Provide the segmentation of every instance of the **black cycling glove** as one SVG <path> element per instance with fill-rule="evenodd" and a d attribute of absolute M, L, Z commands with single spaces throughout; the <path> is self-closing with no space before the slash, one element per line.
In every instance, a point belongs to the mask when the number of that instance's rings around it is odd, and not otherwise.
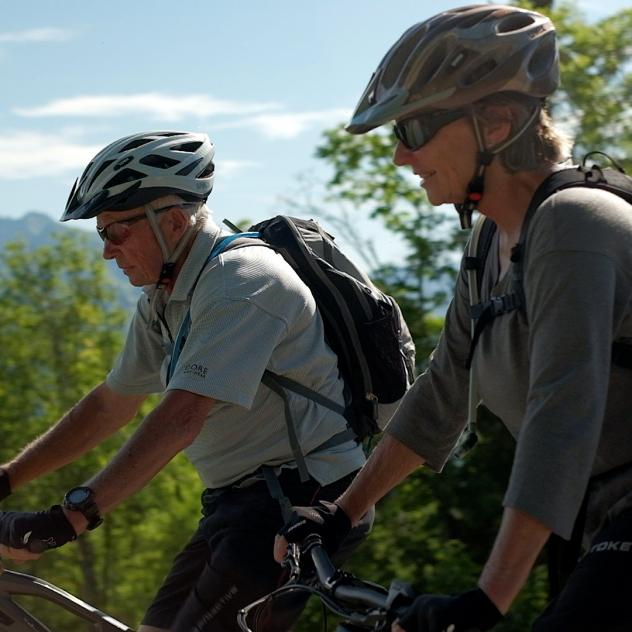
<path fill-rule="evenodd" d="M 310 535 L 316 534 L 321 537 L 322 543 L 329 554 L 335 553 L 344 539 L 351 530 L 352 525 L 350 519 L 342 509 L 333 503 L 321 500 L 319 505 L 310 507 L 293 507 L 293 512 L 286 524 L 277 532 L 284 536 L 289 543 L 301 543 Z"/>
<path fill-rule="evenodd" d="M 401 627 L 408 632 L 480 632 L 489 630 L 502 620 L 503 616 L 482 589 L 476 588 L 457 596 L 433 595 L 419 595 L 398 622 Z"/>
<path fill-rule="evenodd" d="M 0 502 L 9 496 L 10 496 L 12 492 L 8 475 L 5 470 L 0 468 Z"/>
<path fill-rule="evenodd" d="M 26 548 L 33 553 L 41 553 L 48 549 L 60 547 L 68 542 L 76 539 L 76 534 L 72 526 L 66 517 L 60 505 L 55 505 L 48 510 L 37 512 L 0 512 L 0 544 L 15 548 Z"/>

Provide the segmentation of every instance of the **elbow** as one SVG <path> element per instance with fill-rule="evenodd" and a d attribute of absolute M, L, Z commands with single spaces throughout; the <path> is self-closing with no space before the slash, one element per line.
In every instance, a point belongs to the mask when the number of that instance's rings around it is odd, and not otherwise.
<path fill-rule="evenodd" d="M 175 441 L 180 451 L 188 447 L 198 436 L 215 402 L 213 399 L 185 391 L 175 390 L 168 392 L 160 406 L 163 410 L 164 417 L 170 420 L 176 435 Z"/>
<path fill-rule="evenodd" d="M 204 419 L 192 418 L 184 418 L 179 422 L 177 424 L 177 435 L 178 451 L 181 451 L 189 447 L 195 440 L 199 434 L 204 424 Z"/>

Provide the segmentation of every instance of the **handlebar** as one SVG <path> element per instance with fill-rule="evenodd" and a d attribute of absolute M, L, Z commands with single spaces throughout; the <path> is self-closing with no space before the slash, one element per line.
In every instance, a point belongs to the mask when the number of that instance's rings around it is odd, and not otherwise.
<path fill-rule="evenodd" d="M 313 535 L 308 537 L 300 548 L 297 544 L 289 544 L 284 564 L 290 568 L 290 578 L 285 585 L 239 611 L 238 622 L 243 632 L 256 632 L 249 627 L 248 616 L 251 611 L 272 601 L 277 597 L 290 592 L 303 591 L 318 597 L 328 610 L 341 617 L 344 623 L 349 624 L 356 630 L 372 630 L 376 632 L 390 630 L 390 624 L 398 615 L 403 607 L 412 601 L 414 597 L 408 585 L 398 581 L 393 581 L 388 589 L 380 585 L 360 579 L 335 567 L 318 536 Z M 315 573 L 308 577 L 301 568 L 301 559 L 306 556 L 311 560 Z"/>

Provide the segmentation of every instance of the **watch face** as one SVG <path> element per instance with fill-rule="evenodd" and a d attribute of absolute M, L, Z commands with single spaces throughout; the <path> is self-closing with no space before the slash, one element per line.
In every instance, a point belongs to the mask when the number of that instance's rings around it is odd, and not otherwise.
<path fill-rule="evenodd" d="M 79 505 L 85 502 L 89 499 L 93 492 L 87 487 L 78 487 L 72 489 L 67 493 L 66 497 L 68 502 L 74 505 Z"/>

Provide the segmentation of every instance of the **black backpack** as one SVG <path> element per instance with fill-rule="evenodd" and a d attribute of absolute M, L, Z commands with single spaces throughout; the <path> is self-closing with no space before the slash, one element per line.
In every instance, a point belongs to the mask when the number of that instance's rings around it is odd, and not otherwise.
<path fill-rule="evenodd" d="M 469 355 L 465 367 L 470 368 L 474 351 L 482 331 L 498 316 L 525 307 L 525 299 L 523 285 L 523 263 L 527 231 L 533 216 L 544 201 L 556 192 L 573 187 L 583 187 L 603 189 L 617 195 L 632 205 L 632 178 L 624 173 L 623 168 L 610 158 L 614 168 L 603 168 L 595 164 L 588 168 L 585 163 L 590 156 L 601 152 L 591 152 L 585 156 L 582 165 L 561 170 L 553 173 L 538 187 L 531 201 L 525 216 L 518 244 L 512 249 L 511 260 L 513 265 L 510 293 L 471 305 L 471 316 L 474 325 Z M 481 217 L 482 226 L 473 235 L 477 235 L 477 243 L 474 244 L 476 255 L 465 257 L 465 269 L 475 271 L 477 290 L 479 296 L 485 263 L 496 229 L 496 224 L 491 220 Z M 626 344 L 614 342 L 612 353 L 613 363 L 626 368 L 632 368 L 632 348 Z"/>
<path fill-rule="evenodd" d="M 323 321 L 326 341 L 338 358 L 338 367 L 345 384 L 345 408 L 296 381 L 266 370 L 261 381 L 285 400 L 285 416 L 291 447 L 302 478 L 308 477 L 303 455 L 296 435 L 295 425 L 287 399 L 286 389 L 306 397 L 343 415 L 347 421 L 349 428 L 317 447 L 315 451 L 353 439 L 361 441 L 380 432 L 394 411 L 395 407 L 414 379 L 415 350 L 409 330 L 394 299 L 380 291 L 337 247 L 332 236 L 327 233 L 314 221 L 280 215 L 250 227 L 249 232 L 240 232 L 220 239 L 210 254 L 205 265 L 214 257 L 230 249 L 255 245 L 267 245 L 282 255 L 312 292 Z M 190 319 L 188 312 L 176 337 L 169 377 L 186 340 Z M 225 220 L 226 224 L 238 232 L 237 227 Z"/>
<path fill-rule="evenodd" d="M 482 215 L 474 225 L 464 260 L 464 266 L 468 276 L 472 333 L 469 352 L 465 368 L 470 369 L 474 352 L 482 332 L 497 316 L 525 308 L 525 299 L 523 287 L 523 262 L 527 231 L 534 214 L 545 200 L 556 192 L 573 187 L 585 187 L 602 189 L 611 192 L 632 204 L 632 180 L 616 162 L 601 152 L 592 152 L 586 155 L 581 165 L 560 170 L 547 177 L 534 194 L 526 213 L 518 243 L 512 250 L 511 260 L 513 265 L 510 291 L 504 295 L 493 297 L 485 301 L 479 300 L 486 259 L 496 230 L 496 223 Z M 474 372 L 470 372 L 467 425 L 453 452 L 455 458 L 462 458 L 477 442 L 476 420 L 478 404 L 478 388 Z M 615 341 L 612 346 L 612 360 L 614 364 L 632 369 L 632 346 Z M 603 168 L 598 165 L 586 166 L 586 161 L 593 154 L 605 155 L 612 163 L 615 168 Z"/>

